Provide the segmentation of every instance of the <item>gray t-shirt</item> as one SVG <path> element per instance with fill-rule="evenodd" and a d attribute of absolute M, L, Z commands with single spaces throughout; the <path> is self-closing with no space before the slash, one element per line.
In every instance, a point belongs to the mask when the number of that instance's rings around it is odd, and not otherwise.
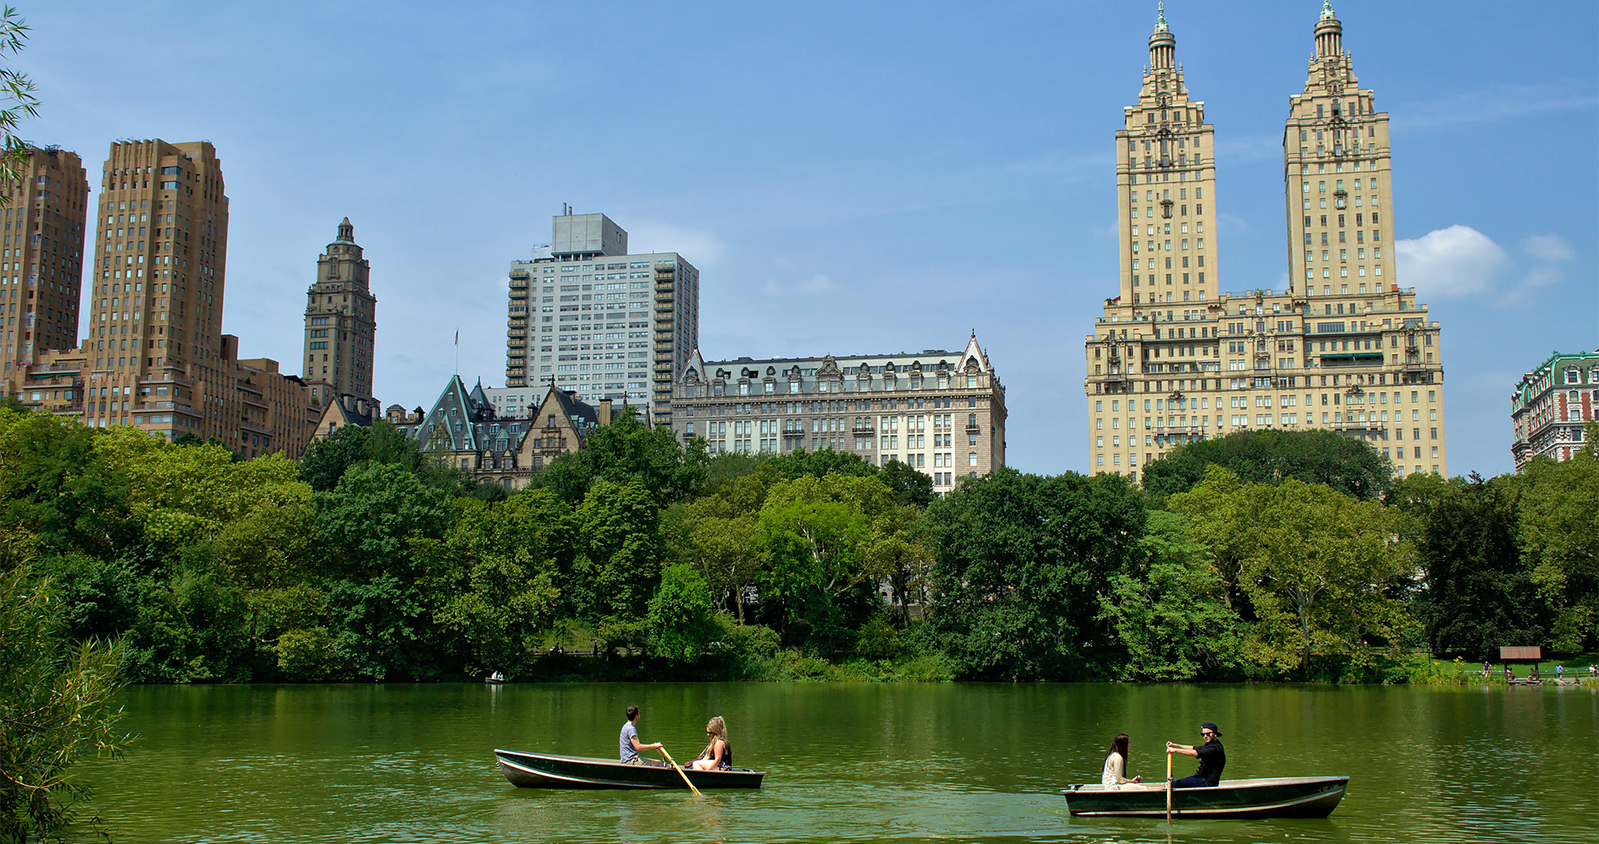
<path fill-rule="evenodd" d="M 620 732 L 620 761 L 626 762 L 636 758 L 638 754 L 634 748 L 633 740 L 637 738 L 637 732 L 633 722 L 626 722 Z"/>

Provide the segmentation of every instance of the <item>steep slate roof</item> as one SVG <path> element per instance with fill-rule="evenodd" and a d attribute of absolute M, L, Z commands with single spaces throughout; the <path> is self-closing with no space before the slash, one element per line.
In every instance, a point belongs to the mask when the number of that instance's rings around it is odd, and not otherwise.
<path fill-rule="evenodd" d="M 459 376 L 453 376 L 420 424 L 406 429 L 423 450 L 439 452 L 506 452 L 518 450 L 527 434 L 536 424 L 533 414 L 543 409 L 552 401 L 570 419 L 581 437 L 598 426 L 599 418 L 595 408 L 553 385 L 549 387 L 544 400 L 535 407 L 530 407 L 528 414 L 514 417 L 499 417 L 480 382 L 468 391 Z"/>
<path fill-rule="evenodd" d="M 423 450 L 446 451 L 482 451 L 487 449 L 489 422 L 493 417 L 493 409 L 484 396 L 480 384 L 469 393 L 458 375 L 454 375 L 413 434 Z"/>

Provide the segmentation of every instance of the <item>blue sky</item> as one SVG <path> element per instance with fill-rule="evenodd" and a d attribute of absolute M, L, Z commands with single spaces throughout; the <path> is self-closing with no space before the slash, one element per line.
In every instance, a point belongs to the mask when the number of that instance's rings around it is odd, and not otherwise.
<path fill-rule="evenodd" d="M 1138 89 L 1155 3 L 513 3 L 305 2 L 297 3 L 22 2 L 34 33 L 16 64 L 38 83 L 43 113 L 22 127 L 24 138 L 79 151 L 95 185 L 110 142 L 120 138 L 209 139 L 219 148 L 231 203 L 224 330 L 240 336 L 242 355 L 274 357 L 298 373 L 305 290 L 340 218 L 349 216 L 370 261 L 379 308 L 375 390 L 384 403 L 430 404 L 455 367 L 455 330 L 462 377 L 503 384 L 506 265 L 549 239 L 550 218 L 569 202 L 581 213 L 603 211 L 630 232 L 633 251 L 677 250 L 702 270 L 701 343 L 706 358 L 958 349 L 974 327 L 1008 389 L 1008 463 L 1028 472 L 1087 471 L 1082 341 L 1117 282 L 1113 135 Z M 1599 348 L 1599 3 L 1337 2 L 1359 79 L 1391 116 L 1399 276 L 1443 324 L 1450 473 L 1510 471 L 1509 391 L 1552 351 Z M 1167 13 L 1189 88 L 1216 127 L 1222 288 L 1282 287 L 1287 277 L 1281 139 L 1289 96 L 1302 89 L 1320 2 L 1170 2 Z"/>

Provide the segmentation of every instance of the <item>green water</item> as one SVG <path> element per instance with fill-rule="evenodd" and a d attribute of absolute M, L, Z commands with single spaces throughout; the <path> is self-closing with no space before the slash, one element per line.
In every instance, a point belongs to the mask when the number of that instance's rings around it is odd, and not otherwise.
<path fill-rule="evenodd" d="M 1534 842 L 1599 841 L 1599 689 L 1042 685 L 615 684 L 486 687 L 481 685 L 146 687 L 125 692 L 126 727 L 142 736 L 123 763 L 92 763 L 82 772 L 98 789 L 95 800 L 119 840 L 208 842 L 657 841 L 1320 841 Z M 1069 783 L 1097 781 L 1104 747 L 1117 730 L 1133 735 L 1130 772 L 1164 779 L 1164 739 L 1194 743 L 1200 720 L 1217 721 L 1225 734 L 1229 776 L 1350 775 L 1349 793 L 1329 820 L 1219 821 L 1070 820 L 1058 789 Z M 709 715 L 725 716 L 739 765 L 767 770 L 766 788 L 750 792 L 713 792 L 699 802 L 686 792 L 568 792 L 514 789 L 493 765 L 493 747 L 610 757 L 628 703 L 643 707 L 639 729 L 644 742 L 662 741 L 679 760 L 697 753 Z M 1178 775 L 1192 773 L 1193 760 L 1181 760 Z"/>

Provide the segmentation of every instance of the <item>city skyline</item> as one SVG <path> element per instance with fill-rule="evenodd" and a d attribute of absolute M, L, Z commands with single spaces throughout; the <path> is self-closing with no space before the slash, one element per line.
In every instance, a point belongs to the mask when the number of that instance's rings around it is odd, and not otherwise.
<path fill-rule="evenodd" d="M 39 82 L 43 113 L 21 127 L 24 138 L 73 150 L 92 163 L 111 137 L 208 137 L 229 163 L 231 290 L 222 328 L 280 361 L 300 356 L 304 294 L 330 227 L 347 215 L 359 228 L 386 312 L 375 355 L 375 393 L 385 404 L 424 405 L 453 367 L 452 333 L 460 327 L 462 376 L 496 379 L 504 364 L 505 262 L 528 257 L 560 203 L 608 214 L 631 233 L 633 252 L 675 251 L 701 269 L 701 352 L 707 359 L 921 349 L 929 338 L 977 328 L 1013 390 L 1007 462 L 1027 472 L 1093 471 L 1080 448 L 1060 447 L 1086 416 L 1076 338 L 1116 287 L 1116 191 L 1100 177 L 1115 154 L 1102 129 L 1129 100 L 1128 74 L 1144 62 L 1154 3 L 1070 10 L 1023 6 L 918 17 L 855 9 L 848 32 L 827 24 L 825 7 L 716 15 L 704 7 L 607 9 L 586 22 L 549 10 L 490 9 L 496 26 L 433 21 L 412 6 L 203 11 L 192 25 L 220 37 L 249 30 L 263 44 L 300 44 L 285 58 L 249 42 L 224 55 L 204 37 L 145 60 L 172 72 L 214 63 L 213 73 L 184 75 L 160 117 L 119 82 L 132 69 L 98 58 L 122 20 L 163 6 L 22 9 L 34 31 L 16 66 Z M 1596 62 L 1583 45 L 1597 18 L 1594 9 L 1510 9 L 1467 2 L 1402 8 L 1338 2 L 1360 73 L 1393 118 L 1398 282 L 1426 300 L 1445 329 L 1452 472 L 1510 470 L 1509 388 L 1552 350 L 1594 347 L 1595 331 Z M 1280 159 L 1284 102 L 1298 87 L 1319 2 L 1285 5 L 1168 6 L 1186 75 L 1215 127 L 1217 165 L 1228 185 L 1217 203 L 1222 291 L 1281 286 L 1285 279 Z"/>

